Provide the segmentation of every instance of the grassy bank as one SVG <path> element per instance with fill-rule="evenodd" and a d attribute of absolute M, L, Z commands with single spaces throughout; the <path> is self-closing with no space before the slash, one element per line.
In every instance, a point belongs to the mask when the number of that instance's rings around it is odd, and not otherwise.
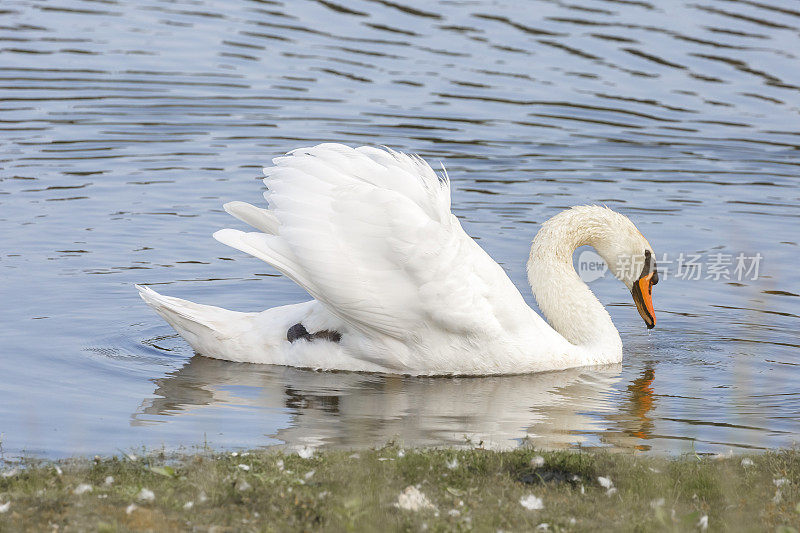
<path fill-rule="evenodd" d="M 52 463 L 35 462 L 3 467 L 0 485 L 0 530 L 59 531 L 173 530 L 256 531 L 322 530 L 327 531 L 427 530 L 432 531 L 528 531 L 545 524 L 550 531 L 653 530 L 790 531 L 800 523 L 800 452 L 784 451 L 746 457 L 706 458 L 687 456 L 672 459 L 626 454 L 562 452 L 542 453 L 528 449 L 500 452 L 479 449 L 409 450 L 388 446 L 379 450 L 286 453 L 271 451 L 230 454 L 201 453 L 174 457 L 154 455 Z"/>

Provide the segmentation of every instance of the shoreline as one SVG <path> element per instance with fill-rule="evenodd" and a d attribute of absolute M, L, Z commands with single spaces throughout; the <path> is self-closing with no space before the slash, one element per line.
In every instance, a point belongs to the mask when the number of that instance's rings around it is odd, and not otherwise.
<path fill-rule="evenodd" d="M 151 453 L 141 457 L 128 454 L 107 458 L 56 460 L 28 459 L 0 471 L 0 531 L 79 530 L 116 531 L 294 531 L 305 530 L 338 531 L 355 530 L 508 531 L 535 530 L 566 531 L 618 530 L 739 531 L 795 531 L 800 518 L 800 451 L 789 449 L 749 455 L 664 457 L 607 451 L 539 451 L 525 446 L 511 451 L 452 448 L 404 449 L 391 443 L 381 448 L 365 450 L 257 450 L 246 452 Z"/>

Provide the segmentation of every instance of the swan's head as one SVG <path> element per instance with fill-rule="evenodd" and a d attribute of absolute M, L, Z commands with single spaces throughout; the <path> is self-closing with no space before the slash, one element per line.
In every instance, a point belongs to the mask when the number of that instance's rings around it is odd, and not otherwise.
<path fill-rule="evenodd" d="M 654 251 L 649 242 L 627 217 L 604 207 L 604 227 L 590 243 L 607 263 L 611 272 L 630 290 L 638 310 L 649 330 L 655 326 L 656 320 L 652 299 L 652 288 L 659 280 Z"/>
<path fill-rule="evenodd" d="M 547 220 L 542 226 L 533 241 L 528 266 L 529 280 L 540 306 L 548 305 L 547 295 L 553 295 L 553 307 L 563 303 L 559 289 L 554 288 L 553 275 L 555 266 L 572 268 L 574 249 L 584 245 L 592 246 L 605 261 L 611 271 L 630 290 L 638 310 L 648 328 L 654 328 L 656 320 L 652 299 L 652 288 L 659 280 L 653 248 L 629 218 L 606 207 L 586 205 L 572 207 Z"/>

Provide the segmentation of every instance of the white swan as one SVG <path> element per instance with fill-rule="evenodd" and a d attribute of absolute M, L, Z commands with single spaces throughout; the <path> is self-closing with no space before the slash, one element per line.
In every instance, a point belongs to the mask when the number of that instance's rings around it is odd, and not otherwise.
<path fill-rule="evenodd" d="M 572 252 L 580 245 L 592 245 L 629 289 L 648 328 L 656 325 L 650 290 L 658 280 L 652 247 L 628 218 L 605 207 L 581 206 L 565 210 L 544 223 L 533 241 L 527 272 L 535 298 L 552 327 L 527 305 L 502 268 L 471 239 L 451 212 L 449 182 L 418 157 L 370 147 L 351 148 L 337 143 L 293 150 L 265 170 L 269 210 L 237 201 L 224 205 L 227 212 L 261 231 L 249 233 L 226 228 L 213 234 L 217 240 L 267 262 L 308 291 L 314 300 L 255 313 L 241 313 L 164 296 L 146 287 L 138 287 L 142 298 L 200 354 L 226 360 L 320 369 L 377 372 L 418 375 L 477 375 L 527 373 L 620 362 L 623 343 L 607 312 L 572 267 Z"/>

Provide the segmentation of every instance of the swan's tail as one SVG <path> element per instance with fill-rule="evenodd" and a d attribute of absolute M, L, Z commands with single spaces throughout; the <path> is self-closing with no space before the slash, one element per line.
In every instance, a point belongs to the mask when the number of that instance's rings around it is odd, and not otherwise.
<path fill-rule="evenodd" d="M 240 325 L 247 323 L 240 318 L 252 316 L 248 313 L 241 313 L 227 310 L 217 307 L 199 304 L 173 297 L 164 296 L 145 286 L 136 285 L 141 298 L 166 321 L 199 353 L 213 357 L 227 358 L 223 347 L 227 343 L 221 342 L 242 334 Z"/>

